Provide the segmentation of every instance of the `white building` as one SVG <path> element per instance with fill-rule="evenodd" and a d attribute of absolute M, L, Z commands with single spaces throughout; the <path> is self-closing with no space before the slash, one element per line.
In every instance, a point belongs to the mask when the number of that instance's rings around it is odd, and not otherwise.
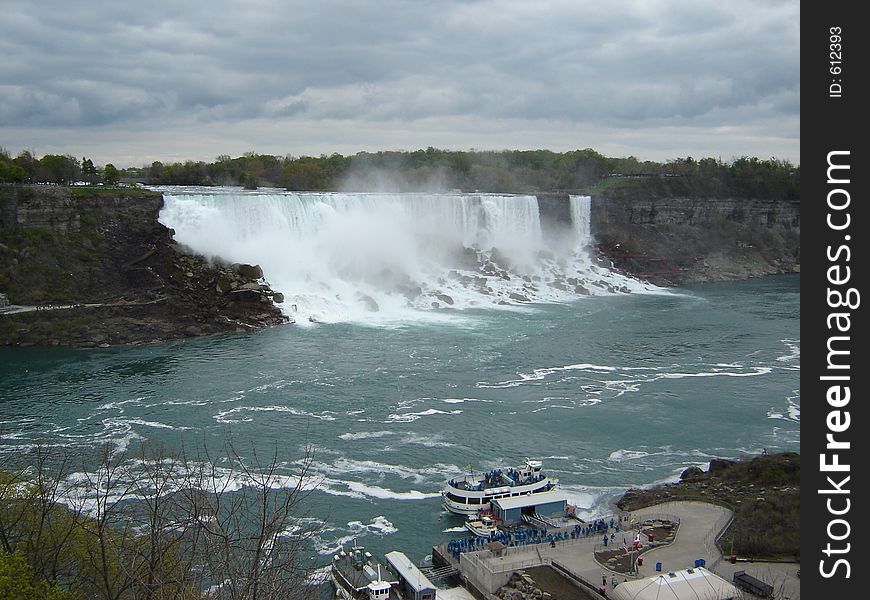
<path fill-rule="evenodd" d="M 645 579 L 620 583 L 609 593 L 608 597 L 617 600 L 730 600 L 742 597 L 740 591 L 731 583 L 702 567 L 698 567 L 665 573 Z"/>

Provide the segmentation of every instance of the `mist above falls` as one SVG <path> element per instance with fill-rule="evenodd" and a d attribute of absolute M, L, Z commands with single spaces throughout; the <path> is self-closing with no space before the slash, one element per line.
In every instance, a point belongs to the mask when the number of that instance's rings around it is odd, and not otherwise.
<path fill-rule="evenodd" d="M 175 230 L 175 239 L 198 253 L 226 261 L 259 264 L 272 288 L 285 294 L 281 309 L 298 323 L 354 321 L 370 323 L 453 319 L 457 312 L 437 309 L 508 308 L 542 302 L 565 302 L 584 296 L 656 290 L 654 286 L 623 276 L 595 263 L 590 252 L 589 197 L 571 196 L 572 227 L 553 233 L 542 229 L 536 197 L 529 195 L 402 193 L 338 193 L 246 192 L 232 188 L 165 190 L 160 222 Z"/>

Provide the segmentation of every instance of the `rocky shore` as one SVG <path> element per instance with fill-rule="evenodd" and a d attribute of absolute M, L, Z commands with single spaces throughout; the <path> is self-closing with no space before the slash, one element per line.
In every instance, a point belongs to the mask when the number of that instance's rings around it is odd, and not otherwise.
<path fill-rule="evenodd" d="M 0 346 L 54 345 L 92 347 L 146 343 L 224 332 L 245 332 L 289 321 L 273 303 L 284 301 L 280 293 L 271 289 L 258 265 L 214 264 L 186 250 L 172 240 L 172 231 L 157 221 L 163 195 L 143 190 L 65 188 L 42 186 L 1 186 L 0 199 L 0 288 L 10 304 L 0 311 Z"/>

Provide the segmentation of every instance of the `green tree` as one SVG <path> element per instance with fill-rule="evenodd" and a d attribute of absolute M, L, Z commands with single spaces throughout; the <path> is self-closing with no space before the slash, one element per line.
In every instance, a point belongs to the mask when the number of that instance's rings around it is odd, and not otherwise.
<path fill-rule="evenodd" d="M 164 179 L 164 173 L 165 171 L 163 162 L 155 161 L 147 169 L 147 179 L 149 184 L 160 184 L 167 183 Z"/>
<path fill-rule="evenodd" d="M 68 184 L 76 180 L 79 172 L 79 163 L 74 157 L 66 155 L 53 155 L 49 154 L 42 157 L 39 161 L 39 181 L 63 185 Z"/>
<path fill-rule="evenodd" d="M 26 178 L 26 174 L 23 168 L 14 164 L 9 164 L 2 160 L 0 160 L 0 182 L 5 183 L 22 183 Z"/>
<path fill-rule="evenodd" d="M 306 159 L 300 159 L 300 161 L 286 165 L 282 171 L 279 183 L 287 189 L 297 191 L 322 190 L 325 186 L 325 179 L 322 167 L 313 159 L 309 159 L 305 162 L 301 162 Z"/>
<path fill-rule="evenodd" d="M 120 173 L 116 167 L 112 163 L 107 163 L 103 170 L 103 177 L 105 182 L 109 185 L 116 185 L 120 178 Z"/>
<path fill-rule="evenodd" d="M 43 580 L 38 580 L 34 575 L 33 570 L 20 553 L 8 553 L 0 550 L 0 598 L 11 600 L 64 600 L 72 597 L 56 587 Z"/>
<path fill-rule="evenodd" d="M 95 183 L 97 180 L 97 170 L 93 163 L 91 159 L 85 158 L 83 157 L 81 161 L 81 167 L 80 167 L 83 180 L 91 184 Z"/>
<path fill-rule="evenodd" d="M 37 173 L 39 166 L 39 162 L 35 157 L 32 152 L 28 150 L 23 150 L 14 158 L 11 163 L 23 169 L 26 175 L 25 180 L 35 181 L 37 177 Z"/>

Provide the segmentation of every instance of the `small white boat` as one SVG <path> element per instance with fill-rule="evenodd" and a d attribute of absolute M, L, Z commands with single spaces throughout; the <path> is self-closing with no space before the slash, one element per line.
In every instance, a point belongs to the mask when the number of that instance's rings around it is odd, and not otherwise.
<path fill-rule="evenodd" d="M 469 517 L 465 523 L 465 526 L 470 532 L 479 537 L 489 538 L 498 532 L 496 520 L 488 515 L 481 515 L 478 517 Z"/>

